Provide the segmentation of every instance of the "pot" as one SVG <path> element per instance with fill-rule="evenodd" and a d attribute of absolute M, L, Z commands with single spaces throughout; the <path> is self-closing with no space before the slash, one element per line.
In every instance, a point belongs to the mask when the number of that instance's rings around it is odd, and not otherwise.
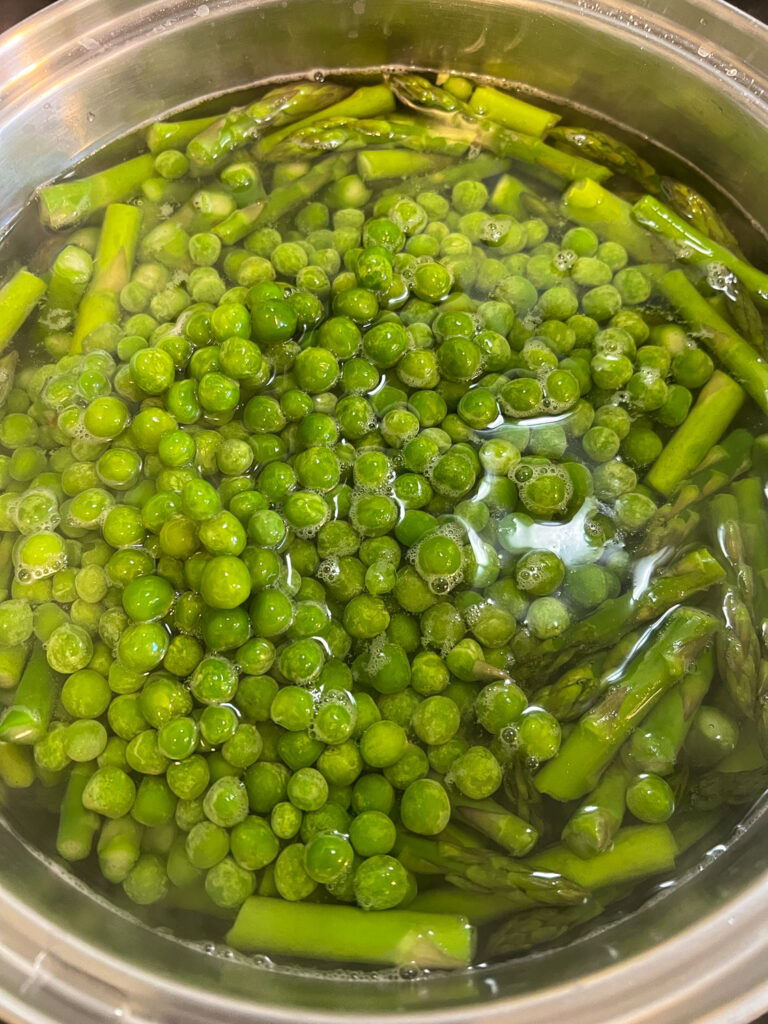
<path fill-rule="evenodd" d="M 718 0 L 614 0 L 246 0 L 63 0 L 0 38 L 0 234 L 40 185 L 141 125 L 204 98 L 244 88 L 256 81 L 318 70 L 396 65 L 452 69 L 524 82 L 531 90 L 631 127 L 660 148 L 659 161 L 681 157 L 722 190 L 758 230 L 768 226 L 768 193 L 759 180 L 768 162 L 768 30 Z M 183 944 L 109 905 L 34 849 L 0 818 L 0 1010 L 9 1024 L 93 1024 L 112 1019 L 138 1024 L 289 1022 L 385 1021 L 549 1024 L 558 1018 L 591 1024 L 694 1021 L 746 1023 L 768 1008 L 768 849 L 764 808 L 757 807 L 729 838 L 696 859 L 675 885 L 662 884 L 635 912 L 604 921 L 570 945 L 462 973 L 427 976 L 298 973 L 240 958 L 212 948 Z"/>

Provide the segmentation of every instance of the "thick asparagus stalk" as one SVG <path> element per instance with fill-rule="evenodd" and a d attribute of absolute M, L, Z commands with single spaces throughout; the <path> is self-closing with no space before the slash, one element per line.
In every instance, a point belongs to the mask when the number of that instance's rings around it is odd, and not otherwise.
<path fill-rule="evenodd" d="M 57 850 L 61 857 L 68 861 L 84 860 L 90 853 L 95 835 L 101 819 L 96 813 L 85 808 L 82 801 L 83 792 L 96 767 L 94 762 L 75 764 L 71 772 L 61 805 L 56 845 Z"/>
<path fill-rule="evenodd" d="M 667 443 L 646 476 L 645 482 L 668 498 L 700 463 L 710 449 L 718 442 L 741 407 L 745 398 L 743 389 L 730 377 L 720 371 L 716 371 L 700 392 L 695 404 L 686 419 Z"/>
<path fill-rule="evenodd" d="M 622 756 L 634 771 L 655 773 L 664 776 L 670 774 L 674 768 L 696 712 L 709 689 L 714 671 L 714 654 L 709 650 L 702 653 L 693 669 L 681 681 L 662 697 L 643 722 L 642 726 L 635 730 L 622 751 Z"/>
<path fill-rule="evenodd" d="M 364 86 L 310 114 L 300 120 L 294 118 L 292 123 L 285 126 L 260 138 L 255 149 L 256 155 L 264 159 L 276 145 L 298 128 L 303 128 L 317 121 L 332 118 L 362 119 L 379 117 L 395 110 L 395 101 L 391 90 L 386 84 L 380 83 L 370 86 Z"/>
<path fill-rule="evenodd" d="M 561 201 L 561 208 L 564 215 L 577 223 L 591 228 L 602 238 L 620 243 L 633 258 L 643 263 L 667 262 L 671 255 L 668 245 L 641 227 L 633 217 L 631 204 L 605 189 L 596 180 L 586 177 L 575 182 L 564 194 Z"/>
<path fill-rule="evenodd" d="M 297 956 L 326 961 L 355 962 L 395 965 L 414 964 L 422 967 L 441 968 L 462 968 L 471 963 L 475 942 L 475 932 L 466 917 L 449 914 L 433 914 L 410 910 L 386 910 L 373 913 L 347 906 L 301 902 L 292 903 L 260 896 L 252 896 L 246 900 L 227 936 L 228 945 L 243 951 Z"/>
<path fill-rule="evenodd" d="M 19 744 L 32 745 L 45 736 L 59 691 L 59 677 L 49 666 L 43 646 L 38 645 L 33 650 L 28 660 L 11 705 L 7 708 L 0 718 L 0 740 Z"/>
<path fill-rule="evenodd" d="M 446 158 L 432 153 L 422 153 L 396 149 L 392 150 L 369 150 L 357 152 L 357 171 L 361 178 L 367 182 L 398 178 L 408 178 L 420 175 L 435 173 L 445 166 Z"/>
<path fill-rule="evenodd" d="M 22 644 L 13 646 L 0 644 L 0 690 L 9 690 L 17 686 L 22 676 L 29 651 L 26 645 Z M 0 558 L 3 553 L 0 548 Z M 1 595 L 0 600 L 5 600 Z"/>
<path fill-rule="evenodd" d="M 112 883 L 119 884 L 123 882 L 137 862 L 141 854 L 141 827 L 132 817 L 126 817 L 105 820 L 100 833 L 97 845 L 97 851 L 100 869 L 104 877 Z"/>
<path fill-rule="evenodd" d="M 538 833 L 527 821 L 510 811 L 492 799 L 472 800 L 457 792 L 452 795 L 452 803 L 454 814 L 464 823 L 471 826 L 496 843 L 513 856 L 523 856 L 534 847 L 538 839 Z"/>
<path fill-rule="evenodd" d="M 478 116 L 487 118 L 513 130 L 532 136 L 542 138 L 560 121 L 560 116 L 489 86 L 481 86 L 475 88 L 469 100 L 469 108 Z"/>
<path fill-rule="evenodd" d="M 535 692 L 531 702 L 543 707 L 561 721 L 571 721 L 577 719 L 586 711 L 602 692 L 605 686 L 603 668 L 606 654 L 600 653 L 580 664 L 569 669 L 554 682 L 546 685 Z"/>
<path fill-rule="evenodd" d="M 35 767 L 30 747 L 21 746 L 11 743 L 0 742 L 0 782 L 13 789 L 22 789 L 29 788 L 35 781 Z"/>
<path fill-rule="evenodd" d="M 81 352 L 83 341 L 92 330 L 104 323 L 118 323 L 121 313 L 119 298 L 120 292 L 130 280 L 138 241 L 141 222 L 141 211 L 135 207 L 123 204 L 109 205 L 105 214 L 96 257 L 94 275 L 79 307 L 73 340 L 73 351 Z"/>
<path fill-rule="evenodd" d="M 496 929 L 489 938 L 487 946 L 489 954 L 497 956 L 506 956 L 529 949 L 534 946 L 555 941 L 575 926 L 586 922 L 598 916 L 613 899 L 605 899 L 602 893 L 596 895 L 592 895 L 580 905 L 572 907 L 538 907 L 513 914 Z M 618 890 L 610 890 L 611 895 L 616 891 L 616 899 L 627 893 L 625 888 Z"/>
<path fill-rule="evenodd" d="M 643 825 L 626 827 L 617 833 L 610 849 L 585 859 L 577 855 L 561 843 L 527 858 L 527 863 L 537 870 L 556 871 L 589 891 L 599 890 L 607 886 L 619 885 L 673 868 L 678 846 L 668 825 Z"/>
<path fill-rule="evenodd" d="M 600 775 L 638 723 L 642 721 L 659 699 L 684 673 L 691 659 L 697 657 L 717 627 L 716 620 L 708 614 L 689 607 L 681 607 L 672 611 L 650 644 L 633 659 L 602 700 L 578 722 L 555 757 L 541 768 L 536 777 L 536 786 L 542 792 L 563 801 L 582 797 L 594 787 Z"/>
<path fill-rule="evenodd" d="M 530 906 L 530 901 L 523 897 L 484 893 L 450 887 L 440 887 L 419 892 L 413 901 L 409 905 L 409 910 L 424 913 L 450 914 L 464 916 L 473 924 L 480 924 L 500 918 Z"/>
<path fill-rule="evenodd" d="M 679 258 L 696 263 L 720 262 L 744 283 L 752 296 L 765 308 L 768 304 L 768 276 L 749 263 L 737 256 L 726 247 L 710 239 L 656 198 L 648 194 L 633 205 L 632 212 L 635 219 L 646 228 L 661 237 L 670 240 L 675 246 Z"/>
<path fill-rule="evenodd" d="M 93 259 L 87 251 L 78 246 L 68 244 L 58 255 L 53 265 L 46 301 L 45 322 L 52 329 L 65 330 L 70 328 L 83 295 L 93 273 Z"/>
<path fill-rule="evenodd" d="M 152 155 L 145 154 L 81 179 L 71 179 L 42 189 L 39 194 L 40 216 L 43 223 L 56 231 L 75 226 L 88 218 L 92 213 L 114 204 L 124 202 L 140 193 L 142 183 L 154 174 L 154 159 Z"/>
<path fill-rule="evenodd" d="M 599 782 L 573 814 L 563 829 L 562 840 L 571 851 L 581 858 L 592 857 L 605 851 L 610 847 L 622 823 L 625 812 L 625 794 L 631 776 L 622 765 L 615 763 L 606 770 Z"/>
<path fill-rule="evenodd" d="M 563 126 L 559 126 L 550 131 L 551 140 L 565 148 L 584 155 L 594 162 L 608 166 L 616 173 L 622 174 L 633 179 L 650 192 L 658 194 L 662 186 L 661 180 L 654 168 L 630 147 L 607 134 L 590 128 Z"/>
<path fill-rule="evenodd" d="M 724 806 L 736 806 L 752 803 L 762 795 L 768 786 L 768 765 L 755 769 L 736 772 L 725 772 L 714 770 L 702 774 L 693 779 L 689 791 L 689 801 L 692 808 L 699 810 L 709 810 Z"/>
<path fill-rule="evenodd" d="M 681 270 L 673 270 L 666 274 L 660 281 L 661 291 L 678 312 L 682 319 L 688 323 L 696 334 L 744 388 L 764 413 L 768 413 L 768 364 L 756 354 L 754 350 L 711 306 L 700 294 Z"/>
<path fill-rule="evenodd" d="M 10 344 L 18 331 L 37 305 L 46 290 L 45 282 L 22 267 L 0 290 L 0 353 Z"/>
<path fill-rule="evenodd" d="M 488 154 L 481 155 L 463 162 L 451 164 L 440 170 L 403 182 L 398 182 L 395 190 L 400 194 L 417 195 L 422 191 L 441 190 L 452 186 L 462 180 L 481 180 L 496 176 L 508 169 L 509 164 L 507 160 Z"/>
<path fill-rule="evenodd" d="M 442 839 L 425 839 L 402 831 L 398 836 L 395 852 L 405 867 L 416 873 L 444 875 L 447 881 L 458 887 L 484 892 L 526 897 L 534 902 L 556 905 L 578 903 L 585 896 L 581 888 L 555 874 L 545 874 L 534 871 L 523 863 L 506 856 L 493 853 L 480 847 L 472 847 Z"/>
<path fill-rule="evenodd" d="M 147 129 L 146 136 L 147 147 L 153 155 L 171 149 L 184 149 L 192 139 L 218 120 L 216 116 L 202 117 L 175 122 L 156 122 Z"/>
<path fill-rule="evenodd" d="M 270 151 L 267 156 L 269 162 L 310 158 L 330 152 L 362 149 L 372 147 L 398 147 L 410 150 L 438 153 L 448 155 L 463 155 L 471 144 L 457 133 L 457 138 L 452 138 L 448 130 L 435 132 L 429 124 L 415 119 L 400 118 L 396 121 L 365 119 L 336 119 L 318 122 L 293 131 Z"/>
<path fill-rule="evenodd" d="M 668 177 L 662 177 L 661 182 L 662 195 L 672 207 L 702 233 L 711 239 L 730 248 L 734 252 L 739 253 L 738 244 L 735 238 L 713 206 L 700 193 L 690 186 Z"/>

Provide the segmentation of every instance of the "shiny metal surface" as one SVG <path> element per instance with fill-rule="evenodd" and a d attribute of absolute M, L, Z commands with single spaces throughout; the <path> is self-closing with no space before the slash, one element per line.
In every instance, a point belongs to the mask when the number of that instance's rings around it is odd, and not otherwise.
<path fill-rule="evenodd" d="M 715 0 L 599 3 L 589 0 L 209 0 L 64 0 L 0 38 L 0 231 L 41 184 L 143 123 L 210 95 L 245 87 L 257 80 L 321 68 L 363 68 L 386 64 L 444 67 L 522 81 L 565 102 L 572 100 L 636 130 L 692 163 L 724 188 L 758 225 L 768 228 L 768 192 L 760 181 L 768 159 L 768 31 Z M 572 1022 L 640 1024 L 702 1021 L 741 1024 L 768 1008 L 768 850 L 765 815 L 754 814 L 748 829 L 673 889 L 663 891 L 630 917 L 609 923 L 569 946 L 467 973 L 406 980 L 299 976 L 183 946 L 109 907 L 30 850 L 0 822 L 0 1011 L 13 1024 L 88 1024 L 115 1019 L 133 1024 L 179 1024 L 363 1020 L 548 1024 L 567 1017 Z"/>

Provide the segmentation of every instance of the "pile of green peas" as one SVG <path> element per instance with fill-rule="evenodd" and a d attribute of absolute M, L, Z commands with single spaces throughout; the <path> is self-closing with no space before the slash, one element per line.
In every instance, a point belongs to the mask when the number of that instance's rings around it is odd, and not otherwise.
<path fill-rule="evenodd" d="M 503 182 L 460 181 L 450 192 L 371 189 L 350 174 L 275 227 L 258 228 L 232 248 L 208 231 L 188 236 L 177 224 L 161 223 L 145 236 L 131 282 L 120 292 L 121 320 L 95 329 L 75 355 L 50 314 L 34 359 L 18 371 L 0 417 L 0 526 L 13 571 L 9 599 L 0 604 L 0 642 L 4 650 L 38 640 L 64 684 L 52 727 L 33 749 L 35 778 L 46 788 L 63 784 L 76 766 L 88 766 L 81 805 L 99 816 L 98 856 L 106 877 L 140 905 L 161 901 L 171 889 L 200 884 L 218 907 L 234 909 L 255 891 L 301 901 L 323 887 L 332 898 L 375 910 L 408 905 L 418 882 L 397 857 L 398 830 L 434 837 L 450 824 L 454 797 L 485 801 L 501 790 L 509 764 L 538 765 L 558 752 L 561 726 L 511 681 L 513 637 L 551 638 L 631 583 L 631 541 L 657 509 L 653 495 L 638 482 L 713 371 L 712 361 L 681 328 L 655 324 L 643 311 L 652 285 L 622 247 L 582 227 L 551 228 L 545 220 L 508 213 Z M 174 182 L 188 174 L 181 152 L 159 154 L 156 174 Z M 109 851 L 134 829 L 133 853 L 116 869 Z M 69 240 L 92 255 L 97 233 L 86 227 Z M 238 182 L 244 171 L 231 164 L 221 180 Z M 273 186 L 290 172 L 278 165 Z"/>

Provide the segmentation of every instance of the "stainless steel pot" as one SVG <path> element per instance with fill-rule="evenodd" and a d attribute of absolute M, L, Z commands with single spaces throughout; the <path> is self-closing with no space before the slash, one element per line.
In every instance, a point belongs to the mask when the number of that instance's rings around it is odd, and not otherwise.
<path fill-rule="evenodd" d="M 690 162 L 724 189 L 759 227 L 768 227 L 768 191 L 760 180 L 768 161 L 768 31 L 718 0 L 614 0 L 182 0 L 64 0 L 0 38 L 0 233 L 37 186 L 143 123 L 202 98 L 272 77 L 317 69 L 362 68 L 388 64 L 446 68 L 507 78 L 625 124 Z M 0 1014 L 11 1023 L 89 1024 L 111 1020 L 169 1024 L 362 1020 L 547 1024 L 566 1017 L 573 1022 L 747 1022 L 768 1008 L 768 850 L 765 816 L 756 810 L 727 846 L 717 847 L 675 887 L 663 889 L 633 915 L 603 926 L 566 948 L 537 953 L 504 966 L 412 980 L 291 974 L 178 943 L 109 907 L 31 849 L 0 820 Z"/>

